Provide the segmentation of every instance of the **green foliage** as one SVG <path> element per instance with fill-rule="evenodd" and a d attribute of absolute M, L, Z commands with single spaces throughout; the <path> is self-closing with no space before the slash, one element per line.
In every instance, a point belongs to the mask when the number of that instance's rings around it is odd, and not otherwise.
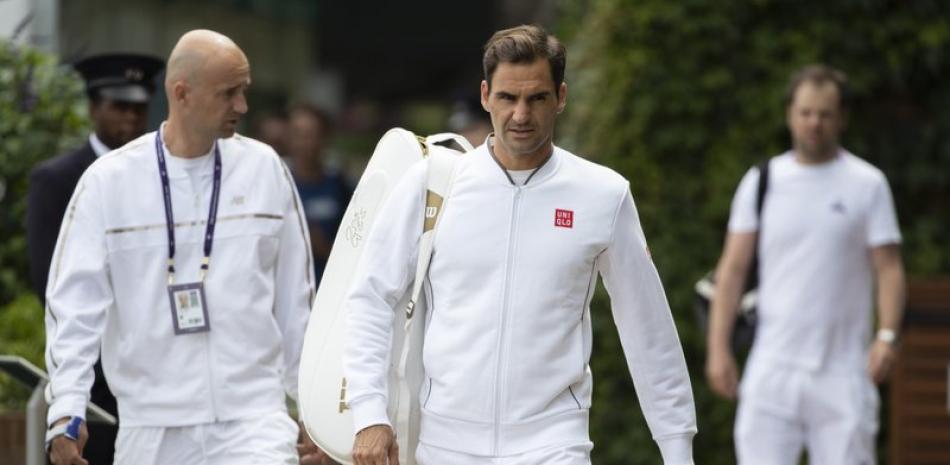
<path fill-rule="evenodd" d="M 21 356 L 40 367 L 44 366 L 43 358 L 45 341 L 44 326 L 44 312 L 36 296 L 31 293 L 25 293 L 8 305 L 0 308 L 0 354 Z M 8 410 L 21 410 L 29 397 L 30 391 L 5 375 L 0 374 L 0 412 Z"/>
<path fill-rule="evenodd" d="M 0 239 L 0 306 L 29 290 L 25 229 L 27 184 L 29 171 L 35 163 L 58 153 L 77 142 L 79 136 L 85 133 L 88 127 L 82 83 L 73 72 L 57 65 L 55 58 L 37 51 L 0 41 Z"/>
<path fill-rule="evenodd" d="M 82 83 L 70 70 L 58 66 L 54 58 L 37 51 L 0 41 L 0 354 L 13 354 L 22 356 L 43 367 L 44 335 L 43 310 L 37 298 L 30 289 L 27 257 L 25 225 L 28 174 L 33 165 L 75 144 L 88 127 Z M 28 391 L 6 377 L 0 377 L 0 410 L 22 408 L 29 395 Z"/>
<path fill-rule="evenodd" d="M 789 74 L 805 64 L 823 61 L 847 72 L 855 92 L 849 128 L 842 144 L 883 170 L 891 182 L 905 239 L 904 252 L 909 274 L 919 276 L 950 272 L 950 242 L 946 241 L 950 216 L 944 204 L 950 185 L 950 87 L 941 80 L 950 70 L 950 3 L 935 1 L 898 2 L 881 0 L 820 1 L 746 0 L 637 0 L 564 0 L 562 11 L 585 12 L 559 27 L 568 34 L 569 106 L 559 129 L 560 143 L 619 171 L 629 178 L 656 263 L 665 283 L 690 366 L 701 431 L 695 441 L 697 464 L 733 464 L 732 427 L 734 404 L 713 398 L 703 378 L 704 340 L 692 317 L 692 283 L 715 264 L 720 252 L 730 201 L 741 176 L 752 165 L 789 147 L 782 99 Z M 661 461 L 637 406 L 603 296 L 595 302 L 595 350 L 592 364 L 596 381 L 593 415 L 594 462 L 600 464 L 655 464 Z"/>

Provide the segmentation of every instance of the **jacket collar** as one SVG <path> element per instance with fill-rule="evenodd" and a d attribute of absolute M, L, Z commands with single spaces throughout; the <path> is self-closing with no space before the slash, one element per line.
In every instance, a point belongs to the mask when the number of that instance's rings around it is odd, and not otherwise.
<path fill-rule="evenodd" d="M 88 141 L 90 146 L 95 154 L 96 158 L 100 157 L 113 150 L 106 146 L 97 136 L 93 131 L 89 137 Z"/>
<path fill-rule="evenodd" d="M 186 163 L 206 163 L 209 156 L 213 154 L 215 145 L 213 145 L 211 151 L 201 157 L 201 162 L 195 159 L 187 160 L 173 156 L 163 139 L 162 144 L 165 156 L 169 179 L 173 179 L 188 178 L 189 176 L 184 167 Z M 153 139 L 151 143 L 150 150 L 154 162 L 157 169 L 157 155 L 155 152 L 155 143 Z M 159 138 L 159 131 L 154 131 L 154 138 Z M 224 156 L 224 152 L 222 149 L 222 159 Z M 220 144 L 220 139 L 215 143 Z M 162 128 L 165 126 L 163 122 Z"/>
<path fill-rule="evenodd" d="M 480 159 L 479 162 L 483 165 L 491 165 L 482 167 L 488 170 L 492 173 L 493 177 L 507 185 L 513 187 L 514 185 L 507 171 L 495 157 L 491 147 L 493 143 L 493 134 L 490 134 L 485 141 L 476 151 L 474 155 Z M 560 164 L 561 155 L 562 150 L 556 146 L 552 145 L 552 153 L 532 175 L 528 179 L 524 187 L 532 187 L 541 184 L 553 175 L 557 170 Z"/>

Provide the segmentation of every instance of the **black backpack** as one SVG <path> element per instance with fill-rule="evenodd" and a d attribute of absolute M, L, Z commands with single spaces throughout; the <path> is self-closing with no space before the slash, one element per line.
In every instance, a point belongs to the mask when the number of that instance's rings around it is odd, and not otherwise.
<path fill-rule="evenodd" d="M 758 165 L 760 175 L 758 183 L 756 205 L 756 211 L 759 221 L 756 248 L 754 252 L 753 261 L 747 277 L 732 333 L 732 341 L 733 349 L 748 349 L 754 340 L 757 318 L 757 294 L 759 261 L 758 256 L 758 244 L 761 238 L 762 224 L 762 209 L 769 182 L 769 160 Z M 696 315 L 704 334 L 708 334 L 709 313 L 712 299 L 716 289 L 715 276 L 715 270 L 709 272 L 695 284 L 695 305 Z"/>

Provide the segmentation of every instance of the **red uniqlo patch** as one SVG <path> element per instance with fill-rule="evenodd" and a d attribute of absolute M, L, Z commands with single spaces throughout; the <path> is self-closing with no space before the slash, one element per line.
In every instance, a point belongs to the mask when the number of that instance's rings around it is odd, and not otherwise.
<path fill-rule="evenodd" d="M 572 228 L 573 224 L 573 211 L 571 210 L 555 209 L 555 221 L 554 225 L 557 227 Z"/>

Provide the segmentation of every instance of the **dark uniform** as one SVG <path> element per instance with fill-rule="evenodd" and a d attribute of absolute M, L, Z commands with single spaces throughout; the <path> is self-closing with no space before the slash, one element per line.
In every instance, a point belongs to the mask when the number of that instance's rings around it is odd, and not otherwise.
<path fill-rule="evenodd" d="M 45 161 L 33 168 L 30 177 L 27 212 L 27 236 L 31 278 L 34 291 L 45 305 L 45 293 L 54 249 L 68 203 L 82 174 L 98 158 L 92 142 L 93 137 L 79 148 Z M 126 104 L 147 104 L 155 90 L 154 78 L 164 67 L 163 61 L 153 57 L 127 54 L 110 54 L 90 57 L 75 64 L 75 68 L 81 73 L 86 82 L 87 94 L 99 106 L 104 100 Z M 93 465 L 107 465 L 113 462 L 117 426 L 88 422 L 90 438 L 82 455 Z M 106 383 L 100 364 L 95 364 L 95 381 L 91 390 L 91 401 L 117 417 L 116 401 Z M 94 116 L 97 132 L 102 131 L 103 137 L 95 139 L 116 143 L 115 137 L 105 137 L 106 125 L 117 123 L 108 119 L 97 120 Z M 101 148 L 116 149 L 104 142 Z"/>

